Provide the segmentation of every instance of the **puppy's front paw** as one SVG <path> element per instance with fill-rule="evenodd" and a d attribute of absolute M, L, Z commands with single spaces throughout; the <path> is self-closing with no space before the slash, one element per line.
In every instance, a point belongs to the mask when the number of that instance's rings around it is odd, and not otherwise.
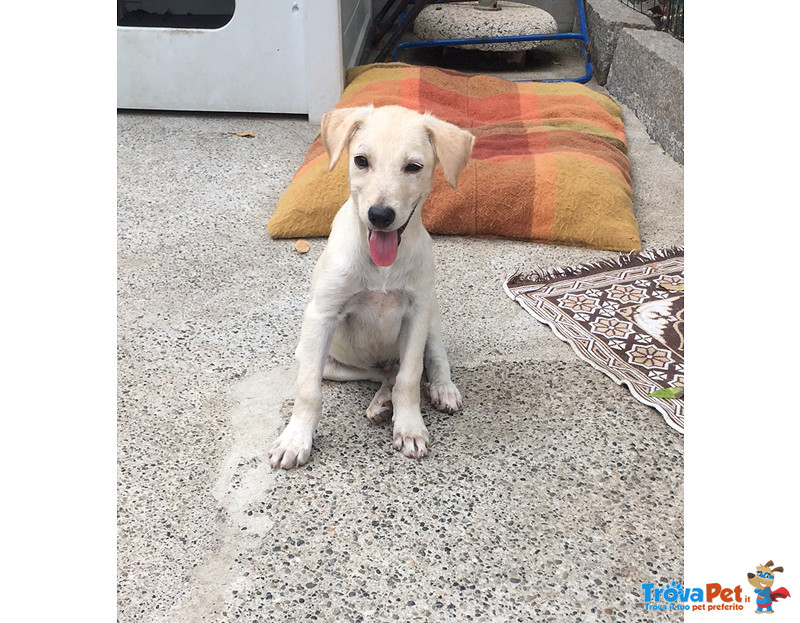
<path fill-rule="evenodd" d="M 395 426 L 393 447 L 408 457 L 413 458 L 422 458 L 428 454 L 428 447 L 430 442 L 428 432 L 424 425 L 420 428 L 402 429 Z"/>
<path fill-rule="evenodd" d="M 273 444 L 269 452 L 270 463 L 273 468 L 290 469 L 304 465 L 310 457 L 313 437 L 313 432 L 293 427 L 291 422 Z"/>
<path fill-rule="evenodd" d="M 428 388 L 432 405 L 437 409 L 444 412 L 453 413 L 460 409 L 462 402 L 462 398 L 460 392 L 452 382 L 448 381 L 435 381 L 430 383 Z"/>

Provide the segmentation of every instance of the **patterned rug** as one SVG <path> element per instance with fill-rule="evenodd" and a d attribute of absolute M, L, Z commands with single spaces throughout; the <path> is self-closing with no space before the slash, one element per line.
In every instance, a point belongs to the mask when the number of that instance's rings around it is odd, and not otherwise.
<path fill-rule="evenodd" d="M 560 268 L 512 276 L 505 284 L 506 292 L 536 319 L 549 325 L 557 336 L 570 344 L 579 357 L 612 378 L 616 383 L 627 386 L 636 399 L 657 409 L 671 427 L 683 434 L 684 425 L 682 388 L 684 383 L 684 257 L 683 247 L 645 252 L 570 268 Z M 676 394 L 680 397 L 663 397 Z"/>

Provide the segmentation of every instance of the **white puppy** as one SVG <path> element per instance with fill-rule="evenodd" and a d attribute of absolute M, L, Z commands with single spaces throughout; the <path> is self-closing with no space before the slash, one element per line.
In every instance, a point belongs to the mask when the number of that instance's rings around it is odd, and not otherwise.
<path fill-rule="evenodd" d="M 420 411 L 420 385 L 424 362 L 432 404 L 440 410 L 452 412 L 461 407 L 461 395 L 450 378 L 450 368 L 441 337 L 440 314 L 434 288 L 435 277 L 431 238 L 423 226 L 420 209 L 432 188 L 435 164 L 440 162 L 446 181 L 453 187 L 470 158 L 475 138 L 468 132 L 432 116 L 397 106 L 367 107 L 330 110 L 322 119 L 321 135 L 332 169 L 346 148 L 349 159 L 350 197 L 336 215 L 327 245 L 313 271 L 310 301 L 305 313 L 296 354 L 298 365 L 297 391 L 291 419 L 269 452 L 272 467 L 288 469 L 305 464 L 309 457 L 314 433 L 321 416 L 322 402 L 321 380 L 372 380 L 383 384 L 367 410 L 367 416 L 374 421 L 393 416 L 394 448 L 411 457 L 420 458 L 428 453 L 429 436 Z"/>

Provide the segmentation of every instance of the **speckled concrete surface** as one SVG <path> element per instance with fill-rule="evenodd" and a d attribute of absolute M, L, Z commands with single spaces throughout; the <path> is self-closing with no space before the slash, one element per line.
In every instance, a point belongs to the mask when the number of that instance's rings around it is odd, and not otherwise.
<path fill-rule="evenodd" d="M 515 270 L 578 263 L 614 253 L 528 243 L 437 237 L 438 289 L 454 378 L 464 396 L 464 411 L 449 416 L 422 405 L 433 442 L 431 456 L 418 462 L 393 452 L 388 427 L 370 424 L 362 414 L 375 389 L 370 383 L 325 383 L 324 413 L 309 466 L 292 472 L 273 472 L 268 465 L 266 449 L 287 418 L 292 398 L 292 360 L 312 267 L 325 241 L 312 239 L 308 255 L 296 254 L 293 241 L 271 241 L 264 225 L 318 129 L 303 118 L 124 113 L 118 115 L 118 176 L 119 188 L 118 621 L 122 623 L 256 621 L 650 621 L 642 606 L 640 583 L 681 577 L 683 566 L 683 440 L 660 417 L 589 366 L 503 293 L 502 281 Z M 683 243 L 682 168 L 649 139 L 643 126 L 626 109 L 637 213 L 645 246 L 666 246 Z M 238 131 L 254 132 L 255 139 L 234 136 Z"/>

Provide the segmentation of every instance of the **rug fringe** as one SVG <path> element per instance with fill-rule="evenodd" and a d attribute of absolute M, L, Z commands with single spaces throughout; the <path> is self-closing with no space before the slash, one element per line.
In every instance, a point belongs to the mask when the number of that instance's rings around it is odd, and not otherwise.
<path fill-rule="evenodd" d="M 615 258 L 594 261 L 570 267 L 552 267 L 548 269 L 535 269 L 530 273 L 516 273 L 507 279 L 504 288 L 509 295 L 508 289 L 522 285 L 534 285 L 540 283 L 545 283 L 568 278 L 572 279 L 588 275 L 600 271 L 617 268 L 623 268 L 645 264 L 656 260 L 669 259 L 682 255 L 684 250 L 684 246 L 676 246 L 660 249 L 651 249 L 640 252 L 634 252 Z"/>

